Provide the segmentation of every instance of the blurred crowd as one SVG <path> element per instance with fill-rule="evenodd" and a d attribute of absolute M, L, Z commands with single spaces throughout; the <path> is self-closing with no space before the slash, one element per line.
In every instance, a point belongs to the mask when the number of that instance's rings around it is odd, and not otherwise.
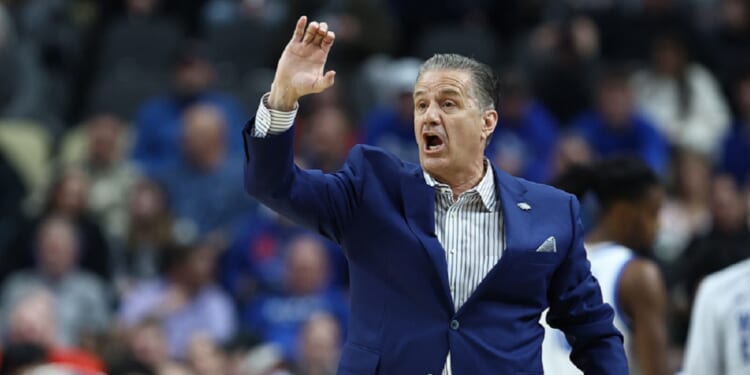
<path fill-rule="evenodd" d="M 298 117 L 295 149 L 298 165 L 335 172 L 355 142 L 382 146 L 408 161 L 418 161 L 413 134 L 412 90 L 421 61 L 437 52 L 457 52 L 494 66 L 501 77 L 500 121 L 486 154 L 508 173 L 546 183 L 574 164 L 624 154 L 638 155 L 659 173 L 670 194 L 661 214 L 661 228 L 654 249 L 640 249 L 662 267 L 669 293 L 671 346 L 679 363 L 696 289 L 704 276 L 750 257 L 750 1 L 744 0 L 132 0 L 0 0 L 0 348 L 0 375 L 33 368 L 35 374 L 123 374 L 334 375 L 347 324 L 347 265 L 339 247 L 258 205 L 244 192 L 242 126 L 256 111 L 260 96 L 270 88 L 275 64 L 299 14 L 327 22 L 337 37 L 328 65 L 338 73 L 337 84 L 325 93 L 304 99 Z"/>

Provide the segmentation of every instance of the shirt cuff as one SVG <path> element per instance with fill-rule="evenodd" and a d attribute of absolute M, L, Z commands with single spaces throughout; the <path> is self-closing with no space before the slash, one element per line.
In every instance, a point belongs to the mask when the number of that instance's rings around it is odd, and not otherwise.
<path fill-rule="evenodd" d="M 252 136 L 262 138 L 268 135 L 275 135 L 280 134 L 290 129 L 293 125 L 299 106 L 296 102 L 293 111 L 285 111 L 270 109 L 268 107 L 268 98 L 271 93 L 267 93 L 262 96 L 256 115 L 255 124 L 253 129 Z"/>

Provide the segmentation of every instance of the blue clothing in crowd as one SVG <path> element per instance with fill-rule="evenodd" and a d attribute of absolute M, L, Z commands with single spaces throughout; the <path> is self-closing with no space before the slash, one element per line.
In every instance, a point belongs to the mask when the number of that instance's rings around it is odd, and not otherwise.
<path fill-rule="evenodd" d="M 527 105 L 524 113 L 520 119 L 511 119 L 503 116 L 502 110 L 499 112 L 500 116 L 498 124 L 487 149 L 487 156 L 499 165 L 504 165 L 503 158 L 508 157 L 516 158 L 520 164 L 517 176 L 536 182 L 546 182 L 550 179 L 552 170 L 552 160 L 559 135 L 557 122 L 541 103 L 532 102 Z"/>
<path fill-rule="evenodd" d="M 285 268 L 285 261 L 288 245 L 300 236 L 318 236 L 325 245 L 329 256 L 330 286 L 346 287 L 348 280 L 348 272 L 346 259 L 341 248 L 333 243 L 313 233 L 278 216 L 274 213 L 269 213 L 275 217 L 253 214 L 242 220 L 238 221 L 230 245 L 223 255 L 221 262 L 220 282 L 233 296 L 237 301 L 245 301 L 255 293 L 276 292 L 282 290 Z"/>
<path fill-rule="evenodd" d="M 591 111 L 577 118 L 573 123 L 573 127 L 588 143 L 600 157 L 608 157 L 626 154 L 638 156 L 647 163 L 658 173 L 666 173 L 669 163 L 669 145 L 665 138 L 650 120 L 639 114 L 632 114 L 627 125 L 616 128 L 606 123 L 599 113 Z"/>
<path fill-rule="evenodd" d="M 149 176 L 163 185 L 172 211 L 178 220 L 186 220 L 194 224 L 198 234 L 204 234 L 210 231 L 230 225 L 237 219 L 254 210 L 257 205 L 254 200 L 247 195 L 243 188 L 243 172 L 240 159 L 229 159 L 213 170 L 198 170 L 180 158 L 170 163 L 170 165 Z"/>
<path fill-rule="evenodd" d="M 281 293 L 269 294 L 260 296 L 252 303 L 247 306 L 242 316 L 242 324 L 252 332 L 259 335 L 263 340 L 271 342 L 279 346 L 282 350 L 286 358 L 293 361 L 298 358 L 297 348 L 299 336 L 304 325 L 313 315 L 320 313 L 327 313 L 335 317 L 341 326 L 343 332 L 347 324 L 348 314 L 348 300 L 345 293 L 335 290 L 331 290 L 309 295 L 293 295 Z"/>
<path fill-rule="evenodd" d="M 216 106 L 224 114 L 227 126 L 226 132 L 228 148 L 232 155 L 241 156 L 243 147 L 242 140 L 237 136 L 244 125 L 246 117 L 237 102 L 227 95 L 216 93 L 206 93 L 192 99 L 184 99 L 174 96 L 166 96 L 153 99 L 144 104 L 137 116 L 134 124 L 135 130 L 135 139 L 133 148 L 132 157 L 146 173 L 156 171 L 178 158 L 180 154 L 181 123 L 183 111 L 192 105 L 202 103 Z"/>
<path fill-rule="evenodd" d="M 724 142 L 722 161 L 722 169 L 732 175 L 736 180 L 740 184 L 750 183 L 750 124 L 737 123 L 733 127 L 731 132 Z"/>

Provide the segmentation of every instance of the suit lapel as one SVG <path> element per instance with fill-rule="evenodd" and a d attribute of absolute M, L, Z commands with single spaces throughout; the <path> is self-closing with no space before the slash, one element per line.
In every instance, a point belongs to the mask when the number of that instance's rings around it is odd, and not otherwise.
<path fill-rule="evenodd" d="M 516 179 L 500 169 L 492 165 L 495 177 L 495 186 L 502 212 L 503 234 L 504 247 L 501 258 L 482 280 L 456 314 L 463 312 L 464 307 L 471 304 L 496 278 L 505 275 L 516 251 L 522 248 L 523 239 L 531 229 L 531 210 L 522 210 L 517 204 L 525 202 L 533 207 L 533 203 L 527 201 L 524 196 L 526 188 Z"/>
<path fill-rule="evenodd" d="M 433 264 L 448 304 L 451 311 L 455 311 L 449 289 L 445 251 L 437 238 L 435 231 L 435 189 L 426 184 L 420 168 L 416 172 L 403 175 L 401 180 L 402 202 L 406 220 L 411 230 L 416 236 L 427 253 Z"/>

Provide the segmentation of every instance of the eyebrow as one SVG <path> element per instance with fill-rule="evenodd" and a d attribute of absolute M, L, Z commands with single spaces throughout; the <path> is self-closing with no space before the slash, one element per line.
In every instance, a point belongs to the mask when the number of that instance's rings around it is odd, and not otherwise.
<path fill-rule="evenodd" d="M 444 88 L 439 91 L 439 94 L 445 96 L 461 96 L 461 92 L 455 89 L 451 88 Z M 425 94 L 427 90 L 425 90 L 421 89 L 414 92 L 413 97 L 415 98 Z"/>

